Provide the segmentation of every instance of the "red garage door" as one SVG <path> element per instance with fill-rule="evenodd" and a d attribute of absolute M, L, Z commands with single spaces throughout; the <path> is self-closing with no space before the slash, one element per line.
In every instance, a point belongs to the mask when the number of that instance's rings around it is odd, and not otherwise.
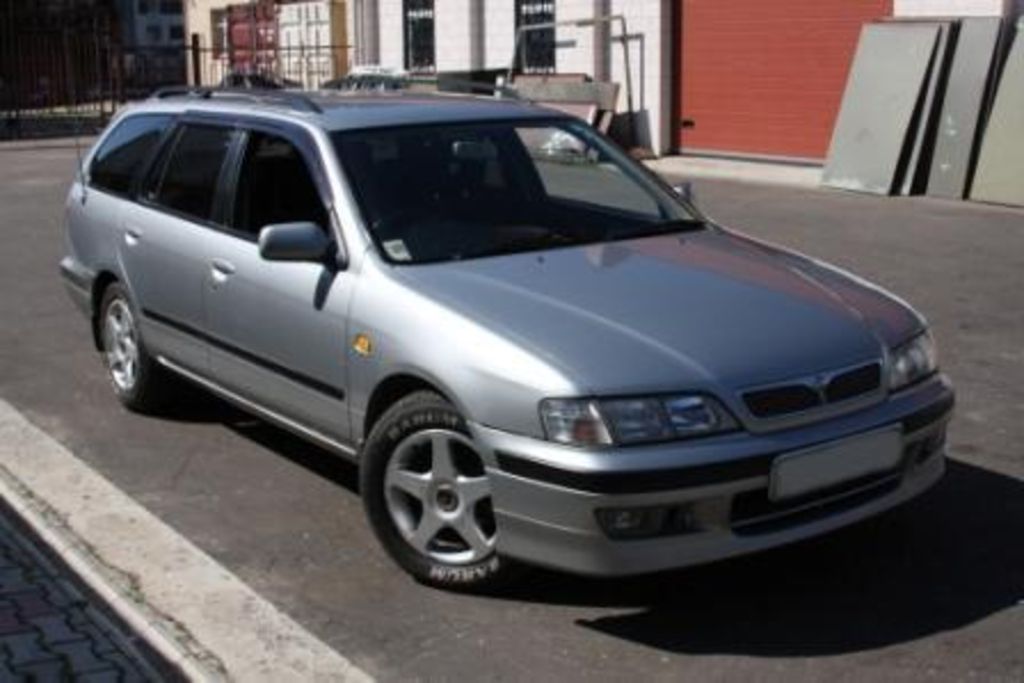
<path fill-rule="evenodd" d="M 892 0 L 680 0 L 680 69 L 678 141 L 684 150 L 757 155 L 770 155 L 820 159 L 825 156 L 862 23 L 892 14 Z"/>

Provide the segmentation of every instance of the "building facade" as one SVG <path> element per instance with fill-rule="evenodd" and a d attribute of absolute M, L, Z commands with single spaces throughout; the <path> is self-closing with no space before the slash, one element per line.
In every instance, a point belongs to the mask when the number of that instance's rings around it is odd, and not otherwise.
<path fill-rule="evenodd" d="M 156 85 L 180 83 L 185 73 L 185 43 L 182 0 L 117 0 L 117 11 L 120 23 L 122 48 L 124 57 L 125 78 L 130 82 L 143 83 L 148 87 Z"/>
<path fill-rule="evenodd" d="M 620 83 L 619 111 L 627 110 L 624 50 L 629 50 L 635 128 L 643 145 L 658 153 L 678 152 L 820 162 L 825 156 L 863 23 L 891 17 L 1016 15 L 1024 8 L 1024 0 L 692 0 L 350 0 L 348 22 L 355 63 L 377 65 L 419 73 L 507 68 L 512 64 L 517 30 L 527 24 L 573 21 L 577 24 L 526 33 L 516 69 L 536 73 L 580 74 Z M 595 26 L 593 19 L 610 15 L 622 16 L 623 22 Z"/>
<path fill-rule="evenodd" d="M 322 83 L 347 73 L 349 56 L 346 1 L 338 0 L 185 0 L 185 32 L 191 48 L 194 40 L 195 54 L 189 55 L 189 82 L 199 81 L 206 85 L 216 84 L 230 71 L 270 73 L 283 78 L 297 86 L 314 89 Z"/>

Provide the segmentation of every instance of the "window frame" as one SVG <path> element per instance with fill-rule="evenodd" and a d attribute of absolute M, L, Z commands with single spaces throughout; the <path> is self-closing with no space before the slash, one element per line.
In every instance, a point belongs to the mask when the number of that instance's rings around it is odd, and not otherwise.
<path fill-rule="evenodd" d="M 145 165 L 135 177 L 131 195 L 127 198 L 148 209 L 222 233 L 255 245 L 259 237 L 232 227 L 238 180 L 250 132 L 259 132 L 284 138 L 298 150 L 307 166 L 330 223 L 323 228 L 331 242 L 337 245 L 339 253 L 344 253 L 345 243 L 333 200 L 328 174 L 322 160 L 318 145 L 308 131 L 299 126 L 287 122 L 248 116 L 229 116 L 199 112 L 187 112 L 183 114 L 168 114 L 172 119 Z M 218 176 L 211 217 L 205 220 L 163 205 L 143 193 L 144 187 L 155 175 L 164 173 L 182 131 L 189 125 L 229 129 L 233 137 Z M 155 114 L 148 112 L 134 116 Z"/>
<path fill-rule="evenodd" d="M 321 227 L 332 242 L 339 242 L 340 236 L 335 224 L 334 207 L 330 199 L 330 189 L 326 179 L 326 172 L 321 163 L 314 144 L 302 131 L 286 124 L 279 125 L 266 121 L 247 121 L 236 126 L 239 133 L 239 139 L 235 153 L 227 162 L 230 166 L 226 180 L 225 188 L 223 221 L 217 229 L 236 238 L 253 243 L 258 242 L 258 235 L 246 230 L 240 230 L 233 225 L 235 217 L 235 209 L 238 198 L 238 187 L 247 148 L 253 133 L 258 133 L 278 137 L 293 145 L 305 164 L 328 219 L 329 224 Z"/>
<path fill-rule="evenodd" d="M 513 67 L 515 74 L 552 74 L 557 72 L 557 47 L 558 43 L 557 28 L 551 27 L 549 41 L 543 37 L 547 32 L 533 31 L 524 33 Z M 553 23 L 557 21 L 557 3 L 553 0 L 514 0 L 514 17 L 513 40 L 518 36 L 521 27 L 544 23 Z M 532 14 L 541 14 L 550 7 L 550 20 L 527 22 L 526 17 Z M 530 48 L 532 42 L 536 46 L 543 45 L 544 49 L 541 55 L 545 58 L 550 57 L 550 63 L 545 59 L 536 61 L 537 51 L 531 53 Z M 529 58 L 532 54 L 536 60 L 530 64 Z M 527 13 L 527 9 L 534 10 Z"/>
<path fill-rule="evenodd" d="M 626 169 L 628 175 L 639 184 L 645 186 L 655 194 L 661 193 L 666 202 L 678 205 L 693 221 L 702 223 L 705 230 L 720 230 L 718 226 L 693 203 L 683 199 L 668 182 L 644 164 L 634 159 L 605 134 L 573 116 L 554 114 L 549 116 L 505 117 L 490 119 L 451 120 L 422 123 L 393 124 L 360 128 L 332 130 L 329 134 L 334 154 L 344 177 L 351 177 L 352 173 L 338 147 L 338 139 L 347 135 L 369 134 L 420 128 L 424 129 L 454 127 L 497 126 L 503 125 L 529 127 L 557 126 L 561 125 L 580 126 L 585 133 L 580 137 L 591 136 L 601 141 L 611 156 Z M 370 227 L 371 221 L 359 183 L 349 182 L 350 195 L 364 233 L 378 258 L 390 266 L 409 267 L 450 263 L 446 260 L 415 262 L 397 261 L 388 255 L 377 232 Z M 519 169 L 526 174 L 527 185 L 523 188 L 530 194 L 547 197 L 550 201 L 566 204 L 586 204 L 589 209 L 612 216 L 625 215 L 613 207 L 603 206 L 560 197 L 550 197 L 532 158 L 527 155 L 524 159 L 514 159 L 513 164 L 527 164 Z"/>
<path fill-rule="evenodd" d="M 84 185 L 90 190 L 104 193 L 110 196 L 125 199 L 134 199 L 142 178 L 146 177 L 153 162 L 157 158 L 177 124 L 177 117 L 174 113 L 154 112 L 141 112 L 136 114 L 129 114 L 120 119 L 100 141 L 88 159 L 88 164 L 82 171 Z M 141 161 L 132 175 L 127 192 L 121 192 L 94 184 L 93 171 L 98 159 L 99 154 L 117 131 L 130 121 L 144 117 L 151 118 L 165 118 L 166 121 L 158 139 Z"/>
<path fill-rule="evenodd" d="M 160 153 L 137 183 L 134 198 L 136 203 L 147 208 L 175 218 L 216 230 L 222 229 L 226 173 L 233 157 L 237 152 L 239 133 L 234 125 L 209 117 L 193 117 L 188 115 L 179 117 L 172 128 L 171 133 L 161 146 Z M 160 177 L 157 188 L 162 184 L 164 174 L 180 139 L 184 132 L 188 127 L 199 127 L 220 128 L 228 131 L 230 135 L 229 145 L 215 183 L 213 202 L 209 218 L 203 218 L 166 206 L 143 192 L 156 175 Z"/>
<path fill-rule="evenodd" d="M 403 62 L 405 70 L 410 73 L 428 74 L 437 72 L 437 28 L 436 5 L 435 0 L 425 0 L 431 3 L 429 8 L 418 8 L 410 9 L 410 2 L 415 0 L 402 0 L 401 10 L 403 43 Z M 411 44 L 412 34 L 410 12 L 429 12 L 433 33 L 431 44 L 431 60 L 429 66 L 422 67 L 413 65 L 412 60 L 413 51 Z"/>

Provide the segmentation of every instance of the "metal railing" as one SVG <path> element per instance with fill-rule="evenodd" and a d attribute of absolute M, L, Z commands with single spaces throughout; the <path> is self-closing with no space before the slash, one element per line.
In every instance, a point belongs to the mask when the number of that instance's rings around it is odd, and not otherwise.
<path fill-rule="evenodd" d="M 0 27 L 0 139 L 48 137 L 95 132 L 102 128 L 121 104 L 150 96 L 157 89 L 169 86 L 230 86 L 242 75 L 247 86 L 259 78 L 261 83 L 297 89 L 316 89 L 348 72 L 349 46 L 340 45 L 279 47 L 246 53 L 183 45 L 172 47 L 132 47 L 120 45 L 108 22 L 97 22 L 84 26 Z"/>

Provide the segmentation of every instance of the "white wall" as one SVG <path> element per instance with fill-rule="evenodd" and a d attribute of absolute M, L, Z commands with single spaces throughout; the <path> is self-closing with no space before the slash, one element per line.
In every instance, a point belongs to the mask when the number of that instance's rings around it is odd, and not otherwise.
<path fill-rule="evenodd" d="M 435 68 L 439 71 L 464 70 L 472 68 L 472 47 L 470 13 L 470 4 L 472 0 L 435 0 Z"/>
<path fill-rule="evenodd" d="M 557 71 L 561 73 L 585 73 L 592 76 L 594 71 L 594 29 L 590 27 L 577 28 L 570 26 L 561 26 L 556 29 L 556 44 L 563 45 L 575 43 L 574 47 L 557 47 L 555 56 Z M 555 21 L 563 21 L 594 18 L 594 0 L 557 0 L 555 4 Z"/>
<path fill-rule="evenodd" d="M 894 16 L 1003 16 L 1006 4 L 1003 0 L 894 0 Z"/>
<path fill-rule="evenodd" d="M 642 144 L 659 153 L 670 149 L 669 115 L 671 108 L 671 0 L 609 0 L 610 13 L 626 15 L 635 111 Z M 435 0 L 436 66 L 439 71 L 474 69 L 471 39 L 471 0 Z M 514 0 L 484 0 L 483 55 L 485 68 L 505 68 L 510 60 L 515 38 Z M 559 72 L 595 74 L 594 28 L 559 27 L 556 38 L 559 43 L 572 41 L 574 46 L 556 48 L 556 67 Z M 402 0 L 378 0 L 380 23 L 380 65 L 401 69 L 403 65 Z M 621 84 L 619 110 L 626 111 L 627 100 L 622 42 L 613 39 L 621 34 L 620 24 L 614 24 L 611 33 L 611 78 Z M 556 21 L 594 17 L 595 0 L 556 0 Z"/>
<path fill-rule="evenodd" d="M 379 53 L 381 65 L 399 69 L 404 67 L 404 42 L 402 16 L 402 0 L 378 0 L 379 24 Z"/>
<path fill-rule="evenodd" d="M 485 0 L 484 21 L 484 45 L 485 69 L 505 68 L 509 65 L 514 47 L 515 35 L 515 9 L 513 0 Z"/>

